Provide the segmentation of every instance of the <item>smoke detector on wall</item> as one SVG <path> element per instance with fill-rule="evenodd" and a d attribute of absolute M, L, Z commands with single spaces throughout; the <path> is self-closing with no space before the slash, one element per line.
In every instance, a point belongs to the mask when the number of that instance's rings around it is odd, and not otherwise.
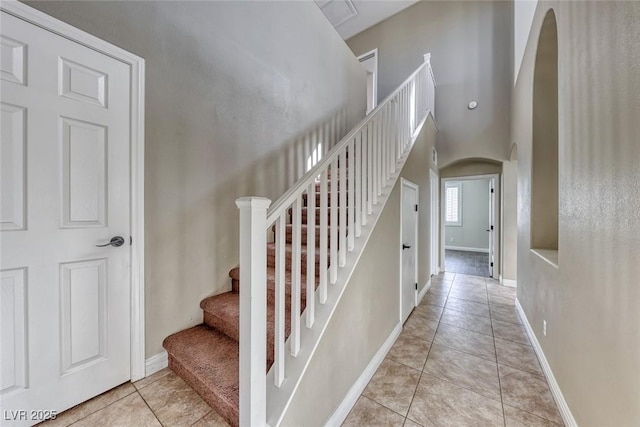
<path fill-rule="evenodd" d="M 474 110 L 478 105 L 477 101 L 471 101 L 470 103 L 469 101 L 468 108 L 470 110 Z"/>

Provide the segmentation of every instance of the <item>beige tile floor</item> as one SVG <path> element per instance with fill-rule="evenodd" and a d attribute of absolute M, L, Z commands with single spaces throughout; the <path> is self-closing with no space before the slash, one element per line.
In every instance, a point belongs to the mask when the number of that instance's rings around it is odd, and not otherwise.
<path fill-rule="evenodd" d="M 343 424 L 347 426 L 454 426 L 557 427 L 562 421 L 538 361 L 514 308 L 515 290 L 480 277 L 444 273 L 432 281 L 432 287 L 405 324 L 403 331 Z M 60 414 L 56 419 L 42 424 L 46 427 L 69 426 L 148 426 L 183 427 L 229 426 L 226 422 L 214 411 L 182 380 L 167 368 L 136 383 L 127 383 Z"/>
<path fill-rule="evenodd" d="M 492 279 L 445 272 L 432 280 L 432 285 L 424 299 L 407 320 L 400 336 L 349 414 L 342 426 L 402 426 L 416 427 L 449 426 L 558 427 L 563 423 L 533 348 L 515 310 L 515 289 L 502 286 Z"/>
<path fill-rule="evenodd" d="M 136 426 L 195 427 L 221 427 L 229 425 L 199 397 L 200 396 L 181 379 L 167 368 L 137 382 L 124 384 L 60 414 L 56 419 L 40 424 L 45 427 L 62 427 L 71 425 L 75 427 L 91 426 L 128 427 Z"/>

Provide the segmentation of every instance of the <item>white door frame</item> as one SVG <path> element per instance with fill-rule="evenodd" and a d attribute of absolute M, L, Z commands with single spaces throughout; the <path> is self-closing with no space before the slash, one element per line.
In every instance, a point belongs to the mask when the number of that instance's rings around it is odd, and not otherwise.
<path fill-rule="evenodd" d="M 366 114 L 368 114 L 375 109 L 378 104 L 378 90 L 377 86 L 378 66 L 378 49 L 376 48 L 357 57 L 358 60 L 365 69 L 368 74 L 372 74 L 372 105 L 369 105 L 369 100 L 367 100 L 367 107 Z M 367 92 L 369 89 L 367 87 Z M 367 80 L 368 82 L 368 75 Z"/>
<path fill-rule="evenodd" d="M 467 181 L 481 179 L 494 179 L 495 190 L 493 200 L 494 235 L 493 240 L 494 265 L 492 278 L 497 279 L 501 276 L 502 270 L 502 265 L 500 261 L 500 238 L 501 232 L 500 209 L 500 174 L 486 174 L 480 175 L 441 178 L 440 195 L 440 203 L 441 207 L 440 211 L 441 223 L 440 231 L 441 235 L 441 243 L 440 252 L 441 260 L 444 265 L 445 255 L 445 246 L 444 242 L 445 230 L 445 214 L 446 202 L 444 199 L 446 195 L 445 188 L 447 182 L 454 181 Z M 442 264 L 441 269 L 445 267 Z"/>
<path fill-rule="evenodd" d="M 400 245 L 399 249 L 400 267 L 400 278 L 399 295 L 400 299 L 399 304 L 399 317 L 401 324 L 404 321 L 403 316 L 403 274 L 402 261 L 403 251 L 402 247 L 403 241 L 403 234 L 404 202 L 403 204 L 404 198 L 405 187 L 410 187 L 416 191 L 416 204 L 420 205 L 419 198 L 419 186 L 401 176 L 400 213 Z M 418 263 L 419 257 L 418 230 L 419 228 L 418 217 L 416 217 L 415 230 L 415 235 L 414 239 L 415 243 L 415 252 L 416 254 L 414 268 L 414 282 L 418 283 Z M 418 292 L 416 288 L 414 291 L 414 307 L 418 306 Z"/>
<path fill-rule="evenodd" d="M 439 198 L 439 184 L 438 186 L 439 176 L 433 169 L 430 169 L 430 199 L 431 197 L 430 215 L 430 275 L 436 275 L 440 273 L 439 258 L 440 254 L 439 243 L 440 241 L 439 236 L 439 205 L 440 207 Z M 435 192 L 433 191 L 435 187 Z"/>
<path fill-rule="evenodd" d="M 127 64 L 131 70 L 130 146 L 131 164 L 131 229 L 132 243 L 130 247 L 131 253 L 131 311 L 131 382 L 145 377 L 145 349 L 144 244 L 144 93 L 145 60 L 109 43 L 17 1 L 2 1 L 0 9 L 18 18 Z"/>

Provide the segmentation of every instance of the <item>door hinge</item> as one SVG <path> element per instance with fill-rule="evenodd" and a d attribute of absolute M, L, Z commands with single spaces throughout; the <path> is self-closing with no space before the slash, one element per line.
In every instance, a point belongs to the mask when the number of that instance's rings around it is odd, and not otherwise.
<path fill-rule="evenodd" d="M 494 226 L 492 224 L 490 228 L 492 230 L 494 230 Z"/>
<path fill-rule="evenodd" d="M 132 245 L 132 236 L 130 236 L 130 245 Z"/>
<path fill-rule="evenodd" d="M 415 283 L 415 289 L 418 290 L 418 285 L 419 284 Z"/>
<path fill-rule="evenodd" d="M 416 204 L 415 207 L 415 211 L 418 212 L 418 204 Z"/>
<path fill-rule="evenodd" d="M 494 189 L 492 187 L 491 189 L 491 193 L 494 193 Z"/>
<path fill-rule="evenodd" d="M 492 263 L 491 261 L 490 266 L 493 267 L 494 265 L 493 261 Z"/>

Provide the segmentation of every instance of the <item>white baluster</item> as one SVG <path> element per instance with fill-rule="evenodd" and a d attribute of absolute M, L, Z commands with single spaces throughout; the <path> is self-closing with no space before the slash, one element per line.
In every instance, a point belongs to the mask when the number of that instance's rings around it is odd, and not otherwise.
<path fill-rule="evenodd" d="M 372 214 L 373 210 L 373 175 L 373 121 L 370 121 L 367 125 L 367 214 Z M 364 222 L 366 225 L 366 218 Z"/>
<path fill-rule="evenodd" d="M 296 357 L 300 349 L 300 327 L 301 305 L 301 242 L 302 238 L 301 225 L 301 198 L 299 197 L 293 202 L 292 227 L 292 244 L 291 285 L 291 332 L 290 337 L 291 351 L 291 355 Z"/>
<path fill-rule="evenodd" d="M 338 258 L 338 217 L 337 213 L 338 197 L 338 184 L 339 180 L 338 163 L 337 159 L 333 159 L 331 166 L 330 205 L 329 210 L 330 208 L 330 237 L 329 241 L 330 253 L 330 283 L 335 284 L 337 280 Z"/>
<path fill-rule="evenodd" d="M 305 310 L 306 316 L 306 327 L 310 328 L 314 325 L 315 317 L 315 258 L 316 236 L 315 205 L 316 207 L 316 186 L 314 181 L 309 186 L 308 190 L 307 207 L 307 233 L 306 254 L 307 258 L 306 279 L 306 306 Z"/>
<path fill-rule="evenodd" d="M 353 207 L 355 218 L 355 237 L 360 237 L 362 230 L 362 159 L 363 155 L 362 148 L 362 130 L 356 136 L 354 147 L 354 168 L 352 176 L 355 180 L 355 203 Z"/>
<path fill-rule="evenodd" d="M 356 208 L 355 185 L 356 178 L 355 163 L 355 159 L 356 155 L 355 150 L 355 142 L 352 138 L 348 146 L 348 167 L 347 186 L 348 190 L 346 207 L 345 207 L 348 218 L 347 224 L 349 229 L 347 231 L 348 243 L 347 247 L 349 251 L 353 251 L 354 247 L 355 225 L 354 219 Z"/>
<path fill-rule="evenodd" d="M 280 215 L 276 222 L 275 242 L 276 250 L 275 289 L 274 343 L 274 362 L 273 366 L 274 372 L 274 382 L 277 387 L 281 386 L 285 377 L 285 303 L 286 290 L 285 286 L 286 236 L 286 216 Z"/>
<path fill-rule="evenodd" d="M 319 300 L 321 304 L 325 304 L 327 299 L 327 286 L 328 280 L 327 276 L 328 270 L 328 215 L 328 201 L 327 178 L 327 170 L 325 169 L 321 172 L 320 183 L 320 242 L 319 249 L 320 253 L 319 276 Z"/>
<path fill-rule="evenodd" d="M 269 199 L 258 197 L 246 197 L 235 200 L 240 212 L 239 254 L 240 258 L 240 280 L 242 284 L 240 290 L 240 334 L 239 387 L 240 391 L 239 406 L 239 419 L 240 425 L 252 426 L 265 425 L 266 421 L 266 296 L 267 286 L 266 263 L 266 212 L 271 203 Z"/>
<path fill-rule="evenodd" d="M 342 267 L 346 264 L 347 240 L 346 242 L 347 226 L 346 216 L 347 208 L 347 171 L 346 148 L 339 154 L 339 172 L 340 176 L 339 183 L 335 183 L 339 190 L 339 235 L 338 239 L 339 245 L 339 266 Z"/>

